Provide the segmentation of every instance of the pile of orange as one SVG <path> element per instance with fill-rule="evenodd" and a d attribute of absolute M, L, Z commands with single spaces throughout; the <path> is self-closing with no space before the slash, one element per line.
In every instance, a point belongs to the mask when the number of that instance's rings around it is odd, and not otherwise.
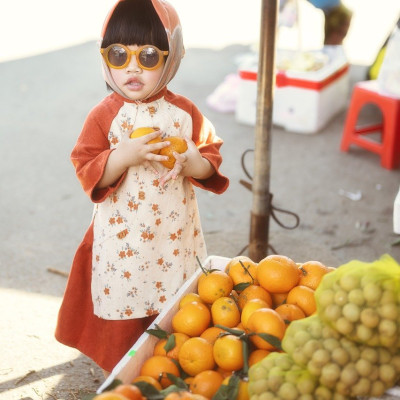
<path fill-rule="evenodd" d="M 280 344 L 289 322 L 312 315 L 316 310 L 314 292 L 325 274 L 329 273 L 332 269 L 315 260 L 297 264 L 288 257 L 281 255 L 271 255 L 256 263 L 246 256 L 234 257 L 223 270 L 204 271 L 198 280 L 197 293 L 188 293 L 179 300 L 179 308 L 172 318 L 172 327 L 168 337 L 174 336 L 174 348 L 166 348 L 167 338 L 159 339 L 154 348 L 153 355 L 146 360 L 140 370 L 141 379 L 148 382 L 152 380 L 157 382 L 157 389 L 170 387 L 172 376 L 183 379 L 187 385 L 187 390 L 170 393 L 165 397 L 166 400 L 183 399 L 211 399 L 220 388 L 234 380 L 239 386 L 237 400 L 248 400 L 246 372 L 248 367 L 258 362 L 274 351 L 281 351 Z"/>

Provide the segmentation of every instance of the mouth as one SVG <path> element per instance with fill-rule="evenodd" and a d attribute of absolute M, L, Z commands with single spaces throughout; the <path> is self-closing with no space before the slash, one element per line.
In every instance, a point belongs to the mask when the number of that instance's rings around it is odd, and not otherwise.
<path fill-rule="evenodd" d="M 142 89 L 144 85 L 139 79 L 135 78 L 130 78 L 132 79 L 127 80 L 125 84 L 126 87 L 130 90 L 135 91 L 140 90 Z"/>

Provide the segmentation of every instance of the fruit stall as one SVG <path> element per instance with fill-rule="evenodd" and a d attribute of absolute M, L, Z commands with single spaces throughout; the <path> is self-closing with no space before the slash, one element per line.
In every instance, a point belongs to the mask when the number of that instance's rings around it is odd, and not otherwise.
<path fill-rule="evenodd" d="M 214 256 L 199 261 L 199 271 L 187 281 L 152 324 L 120 361 L 92 398 L 96 400 L 175 400 L 179 399 L 208 400 L 339 400 L 363 398 L 378 398 L 396 386 L 400 373 L 400 265 L 387 254 L 370 263 L 354 260 L 340 266 L 329 266 L 317 261 L 293 260 L 284 255 L 267 255 L 269 222 L 272 196 L 269 191 L 270 149 L 275 35 L 278 0 L 263 0 L 260 48 L 254 158 L 254 179 L 250 186 L 253 196 L 248 256 L 241 255 L 233 258 Z"/>
<path fill-rule="evenodd" d="M 195 276 L 188 280 L 153 323 L 122 359 L 94 396 L 95 400 L 142 399 L 252 400 L 277 399 L 288 400 L 377 398 L 395 386 L 400 374 L 400 265 L 388 254 L 371 263 L 354 260 L 335 268 L 325 265 L 318 261 L 296 262 L 285 255 L 269 255 L 257 263 L 246 256 L 229 257 L 209 256 Z"/>

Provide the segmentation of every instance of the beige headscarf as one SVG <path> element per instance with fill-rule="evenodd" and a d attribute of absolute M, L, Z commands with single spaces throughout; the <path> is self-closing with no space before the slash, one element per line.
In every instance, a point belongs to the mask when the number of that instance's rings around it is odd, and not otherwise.
<path fill-rule="evenodd" d="M 154 89 L 147 97 L 148 98 L 156 94 L 170 82 L 175 75 L 178 69 L 185 52 L 183 42 L 182 31 L 178 14 L 171 4 L 164 0 L 151 0 L 153 6 L 162 22 L 167 34 L 169 46 L 169 53 L 161 76 L 159 81 Z M 101 56 L 102 62 L 103 75 L 105 80 L 113 90 L 122 96 L 126 97 L 115 83 L 111 75 L 109 68 Z M 114 5 L 108 14 L 103 25 L 100 44 L 104 36 L 109 21 L 118 3 L 125 0 L 119 0 Z"/>

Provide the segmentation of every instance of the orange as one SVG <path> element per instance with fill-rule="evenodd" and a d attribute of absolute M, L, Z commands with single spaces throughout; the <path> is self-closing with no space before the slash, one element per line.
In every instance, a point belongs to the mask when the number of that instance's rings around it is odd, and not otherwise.
<path fill-rule="evenodd" d="M 241 310 L 244 306 L 246 302 L 252 299 L 260 299 L 266 301 L 269 305 L 271 308 L 272 304 L 272 299 L 270 293 L 266 290 L 260 286 L 256 285 L 250 285 L 239 294 L 238 300 L 238 304 Z"/>
<path fill-rule="evenodd" d="M 248 363 L 249 367 L 257 363 L 263 359 L 269 354 L 270 354 L 270 351 L 263 349 L 254 349 L 250 354 L 248 359 Z"/>
<path fill-rule="evenodd" d="M 300 268 L 300 279 L 298 285 L 306 286 L 314 290 L 318 287 L 324 275 L 328 273 L 329 269 L 325 265 L 318 261 L 309 261 L 300 265 L 299 270 Z"/>
<path fill-rule="evenodd" d="M 223 380 L 223 376 L 218 372 L 214 370 L 205 370 L 196 375 L 190 385 L 190 391 L 195 394 L 199 394 L 211 399 L 218 390 L 221 385 Z"/>
<path fill-rule="evenodd" d="M 236 371 L 242 368 L 244 363 L 243 356 L 243 344 L 242 340 L 238 337 L 234 335 L 226 335 L 216 339 L 213 348 L 213 353 L 216 364 L 221 368 L 228 371 Z"/>
<path fill-rule="evenodd" d="M 193 399 L 192 395 L 189 391 L 185 390 L 180 390 L 182 391 L 175 392 L 171 392 L 163 399 L 166 400 L 191 400 Z"/>
<path fill-rule="evenodd" d="M 119 384 L 113 391 L 126 397 L 127 399 L 132 400 L 142 400 L 143 398 L 141 392 L 137 386 L 130 384 Z"/>
<path fill-rule="evenodd" d="M 234 329 L 240 330 L 244 332 L 245 330 L 245 329 L 242 323 L 240 322 Z"/>
<path fill-rule="evenodd" d="M 293 260 L 286 256 L 280 255 L 269 255 L 259 262 L 257 269 L 257 278 L 261 286 L 271 293 L 286 293 L 299 283 L 300 273 L 298 266 Z"/>
<path fill-rule="evenodd" d="M 140 375 L 142 376 L 137 376 L 137 377 L 133 379 L 132 383 L 141 382 L 146 382 L 154 386 L 156 389 L 161 390 L 162 388 L 162 387 L 158 380 L 153 377 L 149 376 L 144 376 Z"/>
<path fill-rule="evenodd" d="M 214 344 L 214 343 L 217 338 L 219 334 L 226 332 L 226 331 L 221 328 L 213 326 L 208 328 L 199 336 L 207 340 L 212 344 Z"/>
<path fill-rule="evenodd" d="M 200 297 L 205 303 L 212 304 L 216 300 L 221 297 L 228 297 L 233 289 L 233 282 L 231 277 L 226 273 L 222 271 L 214 271 L 205 275 L 203 274 L 201 279 L 199 279 L 198 284 L 198 293 Z"/>
<path fill-rule="evenodd" d="M 179 377 L 179 370 L 177 366 L 174 361 L 170 358 L 166 356 L 152 356 L 145 360 L 140 370 L 140 375 L 150 376 L 157 380 L 161 378 L 160 383 L 163 388 L 170 386 L 172 382 L 167 378 L 166 373 L 169 373 L 178 377 Z"/>
<path fill-rule="evenodd" d="M 189 387 L 192 381 L 193 381 L 194 377 L 189 376 L 185 378 L 184 381 Z"/>
<path fill-rule="evenodd" d="M 203 371 L 209 369 L 213 369 L 215 365 L 213 354 L 213 345 L 205 339 L 200 337 L 194 337 L 189 339 L 183 344 L 179 353 L 179 363 L 182 369 L 190 376 L 194 376 Z"/>
<path fill-rule="evenodd" d="M 128 400 L 128 398 L 120 394 L 109 391 L 108 391 L 95 396 L 93 399 L 94 400 Z"/>
<path fill-rule="evenodd" d="M 178 359 L 178 355 L 181 347 L 184 342 L 190 338 L 187 334 L 179 332 L 174 332 L 173 334 L 169 335 L 169 336 L 173 335 L 175 339 L 175 345 L 172 349 L 168 351 L 168 354 L 165 349 L 166 348 L 164 348 L 167 342 L 167 339 L 159 339 L 156 343 L 154 348 L 153 355 L 160 355 L 167 356 L 171 358 Z"/>
<path fill-rule="evenodd" d="M 240 321 L 240 312 L 235 302 L 232 298 L 228 297 L 221 297 L 213 303 L 211 307 L 211 311 L 212 321 L 214 325 L 222 325 L 231 328 L 235 327 Z"/>
<path fill-rule="evenodd" d="M 291 321 L 301 319 L 306 317 L 306 316 L 302 309 L 298 306 L 294 304 L 285 303 L 287 304 L 282 304 L 275 309 L 275 311 L 279 313 L 286 323 L 290 323 Z"/>
<path fill-rule="evenodd" d="M 184 138 L 173 136 L 164 139 L 165 141 L 169 141 L 170 145 L 166 147 L 161 149 L 159 152 L 160 155 L 168 156 L 170 158 L 169 159 L 165 161 L 161 161 L 161 162 L 166 168 L 171 169 L 174 167 L 176 159 L 173 155 L 173 152 L 182 153 L 186 152 L 188 148 L 187 143 Z"/>
<path fill-rule="evenodd" d="M 256 310 L 260 308 L 270 308 L 269 304 L 264 300 L 260 299 L 252 299 L 248 301 L 247 301 L 244 306 L 241 313 L 241 322 L 244 328 L 248 327 L 247 326 L 248 320 L 251 314 Z"/>
<path fill-rule="evenodd" d="M 209 327 L 211 320 L 211 314 L 209 308 L 205 304 L 198 302 L 193 302 L 185 305 L 180 309 L 174 315 L 172 319 L 172 327 L 174 332 L 180 332 L 192 337 L 195 336 L 199 336 L 205 329 Z"/>
<path fill-rule="evenodd" d="M 179 302 L 179 308 L 181 308 L 188 303 L 193 302 L 202 302 L 202 301 L 199 295 L 196 293 L 190 292 L 192 293 L 188 293 L 181 298 Z"/>
<path fill-rule="evenodd" d="M 138 138 L 146 135 L 160 129 L 157 127 L 141 127 L 139 128 L 138 128 L 130 134 L 130 138 Z M 162 141 L 163 140 L 159 137 L 156 138 L 151 140 L 146 143 L 151 144 L 157 143 Z M 157 154 L 161 151 L 159 150 L 155 150 L 151 153 Z"/>
<path fill-rule="evenodd" d="M 293 288 L 288 294 L 287 299 L 287 303 L 296 305 L 302 309 L 306 316 L 312 315 L 316 310 L 316 303 L 314 295 L 314 290 L 308 287 L 299 285 Z"/>
<path fill-rule="evenodd" d="M 281 316 L 274 310 L 269 308 L 262 308 L 253 312 L 249 318 L 247 325 L 247 331 L 251 333 L 266 333 L 275 337 L 282 341 L 286 328 L 285 323 Z M 268 350 L 273 350 L 277 347 L 262 338 L 256 335 L 251 335 L 250 339 L 257 348 Z"/>
<path fill-rule="evenodd" d="M 249 257 L 245 256 L 239 256 L 232 258 L 225 268 L 225 272 L 232 278 L 234 285 L 236 285 L 243 283 L 257 284 L 256 273 L 257 267 L 257 263 L 253 262 Z"/>
<path fill-rule="evenodd" d="M 239 383 L 239 387 L 237 396 L 235 400 L 249 400 L 250 398 L 248 390 L 248 381 L 246 380 L 240 379 Z M 228 385 L 231 378 L 232 377 L 228 377 L 224 379 L 223 383 L 224 385 Z"/>
<path fill-rule="evenodd" d="M 223 377 L 224 378 L 225 378 L 232 375 L 233 371 L 228 371 L 221 368 L 217 366 L 216 371 L 218 371 Z"/>
<path fill-rule="evenodd" d="M 271 293 L 272 303 L 272 308 L 275 308 L 282 304 L 283 304 L 287 301 L 286 300 L 288 293 Z"/>

